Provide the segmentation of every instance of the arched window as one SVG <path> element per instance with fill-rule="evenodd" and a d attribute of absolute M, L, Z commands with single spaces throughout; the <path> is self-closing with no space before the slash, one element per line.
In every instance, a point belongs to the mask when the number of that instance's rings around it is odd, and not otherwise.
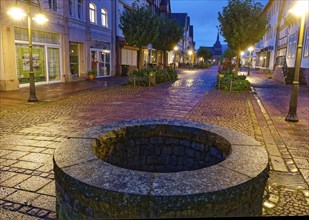
<path fill-rule="evenodd" d="M 96 5 L 93 3 L 89 3 L 89 18 L 91 23 L 96 23 Z"/>
<path fill-rule="evenodd" d="M 104 27 L 108 27 L 108 23 L 107 10 L 103 8 L 101 10 L 101 20 L 102 24 Z"/>

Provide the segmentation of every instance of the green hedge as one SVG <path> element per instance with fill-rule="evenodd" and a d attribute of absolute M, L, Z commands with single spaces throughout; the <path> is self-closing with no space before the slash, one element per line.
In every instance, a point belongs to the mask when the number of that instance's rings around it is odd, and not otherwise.
<path fill-rule="evenodd" d="M 249 81 L 247 79 L 246 81 L 246 76 L 223 76 L 225 77 L 221 79 L 220 84 L 220 90 L 230 91 L 230 90 L 231 80 L 232 82 L 232 91 L 250 91 L 250 87 L 251 85 Z M 217 85 L 219 89 L 219 74 L 218 76 Z"/>
<path fill-rule="evenodd" d="M 135 70 L 131 73 L 128 76 L 127 84 L 133 84 L 133 78 L 136 77 L 140 80 L 136 80 L 136 85 L 143 86 L 148 86 L 148 83 L 149 75 L 154 74 L 156 83 L 169 82 L 167 81 L 177 80 L 178 76 L 177 71 L 170 67 L 166 69 L 148 68 L 139 70 Z"/>

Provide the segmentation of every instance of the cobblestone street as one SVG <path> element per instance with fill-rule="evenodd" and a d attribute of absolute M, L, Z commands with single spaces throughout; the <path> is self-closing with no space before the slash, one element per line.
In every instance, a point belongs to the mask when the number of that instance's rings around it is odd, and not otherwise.
<path fill-rule="evenodd" d="M 180 70 L 179 78 L 176 82 L 162 84 L 151 87 L 133 87 L 124 85 L 124 78 L 108 78 L 91 81 L 70 83 L 57 85 L 37 86 L 38 103 L 27 104 L 28 88 L 24 88 L 17 92 L 1 92 L 0 135 L 0 219 L 56 219 L 55 196 L 55 189 L 52 160 L 54 151 L 58 144 L 69 137 L 73 137 L 82 130 L 97 125 L 108 124 L 127 119 L 152 118 L 175 118 L 215 124 L 242 132 L 254 138 L 262 144 L 268 152 L 271 170 L 267 188 L 265 189 L 264 216 L 309 216 L 309 91 L 308 87 L 300 86 L 298 115 L 300 120 L 298 123 L 289 123 L 284 120 L 288 111 L 289 97 L 292 88 L 269 79 L 262 73 L 254 72 L 248 78 L 253 87 L 253 92 L 225 92 L 216 89 L 217 66 L 207 70 Z"/>

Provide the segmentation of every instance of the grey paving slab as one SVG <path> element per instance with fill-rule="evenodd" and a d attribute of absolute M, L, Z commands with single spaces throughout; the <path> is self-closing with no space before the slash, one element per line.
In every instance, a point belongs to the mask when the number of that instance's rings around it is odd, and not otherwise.
<path fill-rule="evenodd" d="M 18 174 L 5 181 L 1 183 L 1 185 L 10 187 L 14 187 L 25 180 L 30 178 L 32 176 L 30 175 L 22 174 Z"/>
<path fill-rule="evenodd" d="M 37 191 L 37 190 L 42 188 L 47 185 L 47 184 L 51 182 L 51 180 L 44 178 L 36 176 L 31 176 L 31 177 L 18 184 L 18 187 L 21 189 L 31 191 Z"/>
<path fill-rule="evenodd" d="M 14 202 L 14 203 L 23 204 L 31 205 L 32 201 L 38 197 L 39 197 L 39 195 L 35 193 L 31 192 L 28 192 L 23 190 L 19 190 L 6 197 L 6 200 Z"/>
<path fill-rule="evenodd" d="M 38 163 L 44 164 L 49 162 L 52 158 L 52 155 L 45 154 L 41 153 L 30 153 L 25 156 L 21 157 L 20 160 L 28 161 Z"/>

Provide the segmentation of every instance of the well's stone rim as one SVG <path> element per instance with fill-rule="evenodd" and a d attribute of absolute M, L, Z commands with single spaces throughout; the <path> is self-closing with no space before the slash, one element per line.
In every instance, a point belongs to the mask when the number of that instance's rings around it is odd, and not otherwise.
<path fill-rule="evenodd" d="M 244 171 L 244 164 L 242 158 L 241 152 L 238 152 L 240 160 L 236 161 L 229 156 L 223 161 L 215 165 L 197 170 L 186 171 L 174 173 L 152 173 L 130 170 L 112 165 L 98 159 L 91 149 L 90 144 L 91 140 L 79 139 L 70 139 L 63 143 L 56 150 L 54 156 L 54 162 L 57 167 L 63 170 L 65 174 L 73 177 L 79 181 L 94 187 L 98 187 L 107 190 L 131 194 L 141 195 L 164 196 L 170 195 L 177 196 L 197 194 L 223 190 L 242 184 L 244 184 L 267 170 L 268 166 L 268 156 L 266 150 L 257 142 L 252 138 L 235 131 L 204 123 L 165 119 L 147 119 L 143 120 L 128 120 L 120 122 L 110 126 L 99 126 L 90 128 L 85 130 L 84 137 L 93 137 L 120 127 L 136 125 L 159 124 L 192 127 L 214 133 L 221 136 L 228 131 L 227 139 L 231 144 L 231 150 L 241 147 L 246 148 L 254 148 L 255 151 L 246 151 L 246 157 L 254 157 L 263 158 L 250 164 L 252 166 Z M 179 182 L 184 183 L 183 187 L 177 187 Z M 132 184 L 127 185 L 128 180 Z M 209 179 L 209 175 L 214 176 Z M 103 167 L 105 172 L 101 171 Z"/>

